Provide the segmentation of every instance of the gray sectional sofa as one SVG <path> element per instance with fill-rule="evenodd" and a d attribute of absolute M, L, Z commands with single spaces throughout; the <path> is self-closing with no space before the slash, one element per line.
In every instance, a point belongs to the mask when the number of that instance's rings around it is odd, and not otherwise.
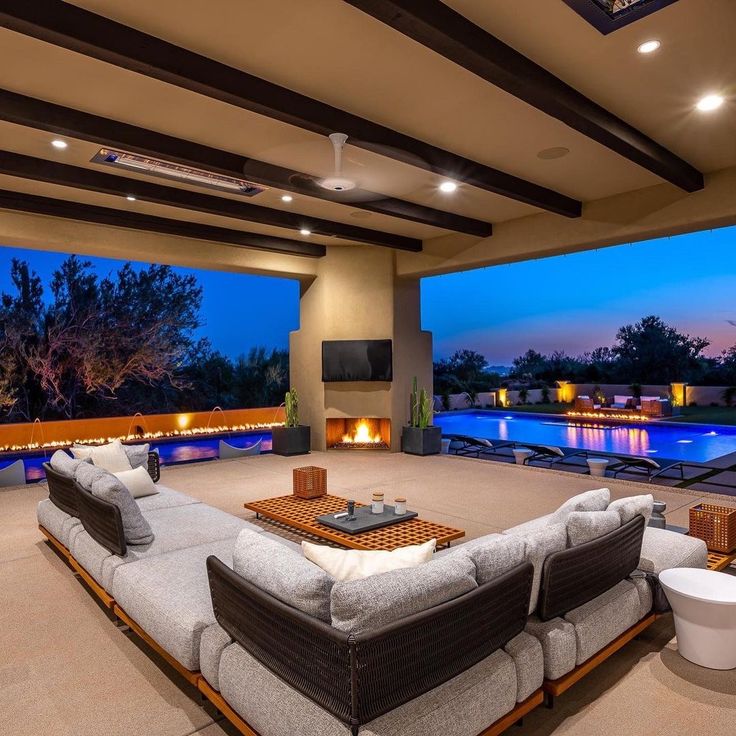
<path fill-rule="evenodd" d="M 108 489 L 86 489 L 73 479 L 89 476 L 58 457 L 48 469 L 50 497 L 38 505 L 39 527 L 112 611 L 142 637 L 220 709 L 245 734 L 268 736 L 365 734 L 369 736 L 471 736 L 500 733 L 549 696 L 558 695 L 655 619 L 656 573 L 673 566 L 706 566 L 706 549 L 701 541 L 646 526 L 647 501 L 610 504 L 606 489 L 576 496 L 552 515 L 439 552 L 430 563 L 354 581 L 338 581 L 304 558 L 299 546 L 169 488 L 133 501 L 154 537 L 148 544 L 127 544 L 122 516 Z M 79 516 L 73 514 L 68 487 L 79 495 Z"/>

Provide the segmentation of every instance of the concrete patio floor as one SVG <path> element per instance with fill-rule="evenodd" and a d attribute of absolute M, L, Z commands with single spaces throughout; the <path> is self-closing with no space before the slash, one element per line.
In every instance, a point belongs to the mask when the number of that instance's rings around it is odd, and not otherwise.
<path fill-rule="evenodd" d="M 14 736 L 37 736 L 48 732 L 60 736 L 217 736 L 236 733 L 209 705 L 203 707 L 195 691 L 133 635 L 117 630 L 94 598 L 43 540 L 36 527 L 35 505 L 48 494 L 44 484 L 0 491 L 0 721 L 4 733 Z M 444 456 L 418 458 L 401 454 L 362 452 L 334 452 L 290 459 L 270 455 L 163 468 L 162 482 L 233 514 L 252 519 L 243 502 L 291 492 L 291 468 L 310 463 L 327 467 L 330 491 L 369 502 L 372 490 L 384 490 L 388 501 L 401 494 L 424 517 L 466 529 L 467 539 L 500 530 L 548 512 L 576 493 L 606 484 L 615 498 L 650 491 L 668 504 L 667 516 L 669 523 L 687 527 L 687 509 L 705 496 L 701 494 L 612 479 L 596 479 L 571 473 Z M 510 732 L 520 736 L 567 735 L 651 736 L 707 733 L 713 736 L 732 734 L 736 720 L 736 672 L 709 671 L 686 662 L 677 654 L 671 617 L 666 616 L 559 699 L 554 710 L 538 709 L 525 718 L 523 726 Z M 735 506 L 734 499 L 720 499 Z"/>

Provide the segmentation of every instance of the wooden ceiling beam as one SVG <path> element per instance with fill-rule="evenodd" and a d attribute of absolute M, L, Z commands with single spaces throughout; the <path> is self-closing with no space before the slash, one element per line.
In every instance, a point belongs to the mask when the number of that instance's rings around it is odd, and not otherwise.
<path fill-rule="evenodd" d="M 224 64 L 61 0 L 3 0 L 0 4 L 0 26 L 108 63 L 321 135 L 340 132 L 348 135 L 350 144 L 389 158 L 546 210 L 571 217 L 580 217 L 582 205 L 579 201 L 542 186 L 480 163 Z"/>
<path fill-rule="evenodd" d="M 472 22 L 439 0 L 343 0 L 349 4 L 539 110 L 561 121 L 580 133 L 688 192 L 702 189 L 704 185 L 703 175 L 693 166 L 615 115 L 585 96 L 545 69 Z"/>
<path fill-rule="evenodd" d="M 488 237 L 493 233 L 490 223 L 365 190 L 355 190 L 348 192 L 335 192 L 319 187 L 309 175 L 219 149 L 166 135 L 158 132 L 0 89 L 0 120 L 105 146 L 248 180 L 254 183 L 347 206 L 422 224 L 480 237 Z"/>
<path fill-rule="evenodd" d="M 207 194 L 99 171 L 6 151 L 0 150 L 0 173 L 17 177 L 122 197 L 133 195 L 138 200 L 293 230 L 308 229 L 314 235 L 343 238 L 351 241 L 415 252 L 423 250 L 421 240 L 330 221 L 252 204 L 248 202 Z"/>
<path fill-rule="evenodd" d="M 258 250 L 295 256 L 322 257 L 326 254 L 326 248 L 323 244 L 310 243 L 220 227 L 201 224 L 104 207 L 6 190 L 0 190 L 0 210 L 4 209 L 44 215 L 78 221 L 209 241 Z"/>

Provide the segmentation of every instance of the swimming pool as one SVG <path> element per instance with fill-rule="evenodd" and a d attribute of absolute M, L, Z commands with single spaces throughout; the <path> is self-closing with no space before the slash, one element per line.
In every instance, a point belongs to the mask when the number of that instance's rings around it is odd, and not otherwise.
<path fill-rule="evenodd" d="M 234 446 L 243 448 L 249 446 L 262 439 L 261 453 L 271 451 L 272 432 L 243 432 L 241 433 L 226 433 L 198 438 L 194 437 L 162 439 L 150 442 L 152 449 L 158 450 L 161 464 L 166 465 L 212 459 L 218 458 L 219 440 L 221 439 Z M 54 449 L 44 453 L 39 451 L 3 455 L 0 461 L 0 469 L 19 459 L 24 459 L 27 482 L 35 482 L 45 479 L 43 465 L 53 453 Z"/>
<path fill-rule="evenodd" d="M 494 440 L 506 440 L 561 447 L 674 460 L 705 462 L 736 451 L 736 427 L 716 425 L 702 425 L 653 422 L 645 424 L 605 423 L 570 418 L 562 416 L 475 410 L 436 414 L 434 422 L 442 427 L 443 434 L 462 434 Z"/>

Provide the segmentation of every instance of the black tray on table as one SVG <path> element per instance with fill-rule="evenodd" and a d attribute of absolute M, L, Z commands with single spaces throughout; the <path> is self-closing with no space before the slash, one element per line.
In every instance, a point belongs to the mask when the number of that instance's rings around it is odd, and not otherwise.
<path fill-rule="evenodd" d="M 402 515 L 394 514 L 394 506 L 386 505 L 382 514 L 372 514 L 370 505 L 355 508 L 354 519 L 348 520 L 347 516 L 335 519 L 333 513 L 317 516 L 316 521 L 325 526 L 350 534 L 355 534 L 389 526 L 398 523 L 417 517 L 418 513 L 411 510 Z"/>

